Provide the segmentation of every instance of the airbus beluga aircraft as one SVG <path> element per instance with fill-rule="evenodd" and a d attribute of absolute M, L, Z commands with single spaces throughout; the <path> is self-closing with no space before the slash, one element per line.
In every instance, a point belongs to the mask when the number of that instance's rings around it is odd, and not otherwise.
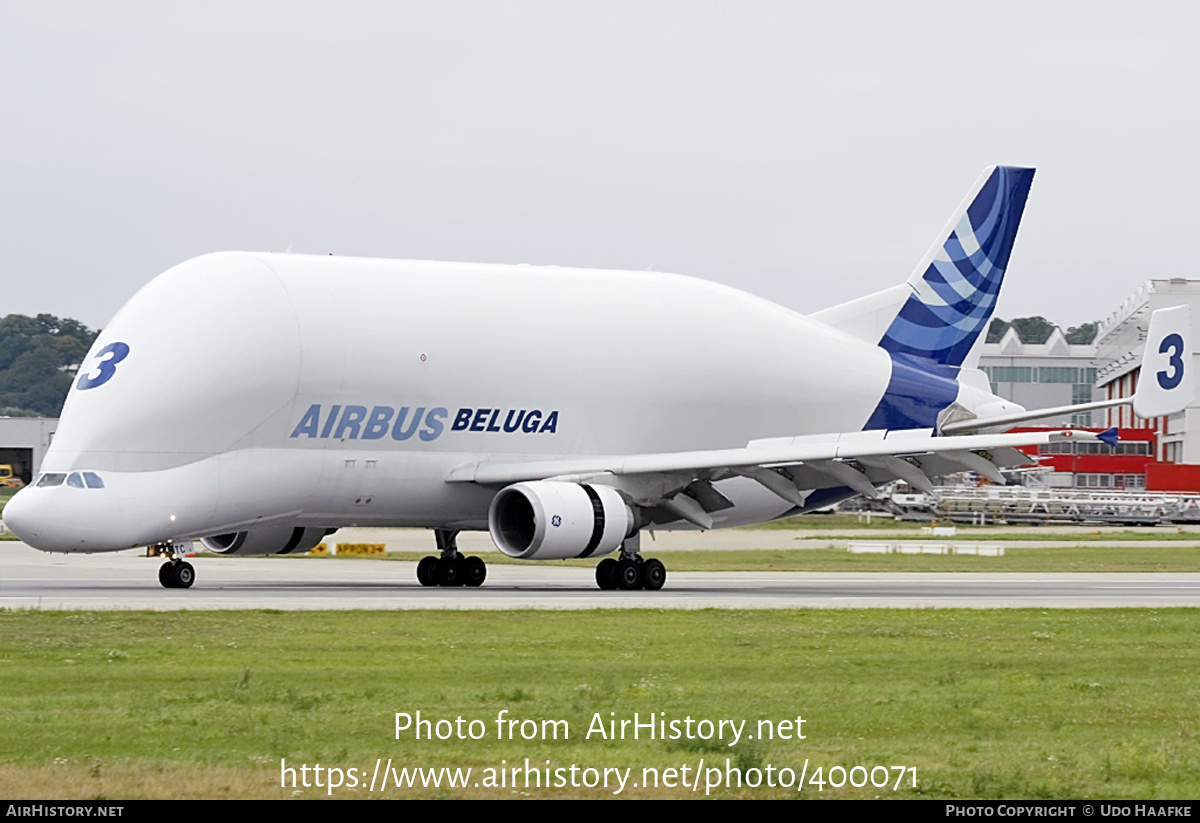
<path fill-rule="evenodd" d="M 1014 446 L 1098 437 L 1085 432 L 999 433 L 1022 420 L 1131 402 L 1124 400 L 1029 412 L 992 394 L 986 377 L 972 366 L 1002 283 L 1034 170 L 1001 166 L 987 168 L 910 278 L 893 288 L 807 316 L 720 284 L 664 273 L 219 252 L 184 262 L 153 280 L 131 299 L 99 336 L 72 389 L 38 479 L 13 497 L 4 513 L 7 526 L 28 545 L 50 552 L 104 552 L 151 546 L 168 558 L 159 571 L 163 586 L 189 588 L 196 575 L 185 557 L 195 539 L 219 555 L 304 553 L 340 526 L 428 527 L 439 551 L 417 566 L 422 585 L 481 585 L 487 573 L 483 560 L 459 554 L 454 537 L 462 530 L 487 530 L 502 553 L 525 560 L 597 557 L 600 588 L 659 589 L 667 576 L 662 562 L 641 557 L 639 534 L 646 529 L 708 529 L 757 523 L 811 511 L 900 479 L 929 492 L 933 476 L 968 470 L 1002 483 L 1001 469 L 1029 462 Z M 1154 313 L 1133 408 L 1144 418 L 1182 409 L 1191 398 L 1191 348 L 1185 307 Z"/>

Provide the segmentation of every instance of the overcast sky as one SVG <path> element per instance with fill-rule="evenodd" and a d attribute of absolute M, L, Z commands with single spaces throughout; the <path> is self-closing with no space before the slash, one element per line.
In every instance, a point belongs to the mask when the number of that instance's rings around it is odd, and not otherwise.
<path fill-rule="evenodd" d="M 138 288 L 175 263 L 206 252 L 229 249 L 660 270 L 716 279 L 807 313 L 905 280 L 983 167 L 996 163 L 1038 167 L 998 310 L 1001 317 L 1043 314 L 1066 326 L 1106 316 L 1146 278 L 1200 276 L 1194 252 L 1200 219 L 1200 3 L 485 2 L 477 3 L 20 3 L 0 0 L 0 313 L 52 313 L 101 327 Z"/>

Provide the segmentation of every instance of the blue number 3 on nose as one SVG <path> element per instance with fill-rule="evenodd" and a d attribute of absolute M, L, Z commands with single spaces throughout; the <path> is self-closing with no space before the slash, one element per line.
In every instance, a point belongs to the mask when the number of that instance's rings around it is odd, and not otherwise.
<path fill-rule="evenodd" d="M 112 377 L 116 369 L 116 364 L 122 361 L 128 356 L 130 349 L 128 345 L 122 342 L 115 342 L 106 346 L 98 352 L 96 356 L 100 361 L 95 368 L 81 375 L 76 386 L 79 390 L 92 389 L 105 383 Z"/>

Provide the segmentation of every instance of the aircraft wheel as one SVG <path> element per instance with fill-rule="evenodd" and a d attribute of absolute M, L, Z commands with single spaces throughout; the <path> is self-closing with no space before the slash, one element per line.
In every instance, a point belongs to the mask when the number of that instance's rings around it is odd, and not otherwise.
<path fill-rule="evenodd" d="M 437 581 L 435 577 L 434 573 L 438 558 L 431 556 L 425 556 L 419 561 L 416 572 L 418 581 L 422 586 L 428 587 L 437 585 Z"/>
<path fill-rule="evenodd" d="M 605 590 L 614 590 L 617 586 L 616 576 L 617 562 L 614 558 L 605 558 L 600 562 L 596 568 L 596 582 L 600 589 Z"/>
<path fill-rule="evenodd" d="M 438 585 L 448 587 L 462 585 L 463 579 L 463 570 L 459 559 L 441 558 L 436 561 L 434 576 Z"/>
<path fill-rule="evenodd" d="M 641 568 L 635 561 L 624 559 L 617 562 L 616 576 L 617 587 L 623 590 L 632 590 L 641 588 L 642 580 Z"/>
<path fill-rule="evenodd" d="M 642 584 L 645 589 L 650 590 L 658 590 L 662 588 L 665 582 L 666 576 L 665 566 L 657 559 L 646 560 L 641 569 Z"/>
<path fill-rule="evenodd" d="M 481 558 L 474 556 L 470 556 L 465 559 L 464 566 L 463 581 L 466 586 L 473 587 L 477 587 L 481 585 L 486 578 L 487 571 L 485 562 Z"/>
<path fill-rule="evenodd" d="M 173 588 L 177 587 L 173 575 L 172 563 L 166 562 L 161 565 L 158 574 L 158 578 L 161 585 L 166 588 Z"/>
<path fill-rule="evenodd" d="M 188 588 L 192 586 L 195 580 L 195 572 L 193 566 L 185 561 L 181 561 L 173 565 L 173 579 L 175 587 L 180 588 Z"/>

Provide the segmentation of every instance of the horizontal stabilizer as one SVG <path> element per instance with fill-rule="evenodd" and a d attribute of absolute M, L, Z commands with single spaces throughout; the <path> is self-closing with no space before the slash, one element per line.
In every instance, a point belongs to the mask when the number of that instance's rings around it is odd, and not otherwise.
<path fill-rule="evenodd" d="M 1156 310 L 1151 316 L 1137 387 L 1133 397 L 1122 397 L 1073 405 L 1029 410 L 1007 414 L 953 421 L 942 425 L 939 430 L 942 435 L 960 435 L 984 431 L 1001 431 L 1021 423 L 1057 415 L 1076 414 L 1089 411 L 1131 405 L 1136 416 L 1143 419 L 1177 413 L 1186 408 L 1195 398 L 1195 386 L 1191 374 L 1194 366 L 1189 310 L 1186 305 Z M 1098 437 L 1108 443 L 1105 432 Z"/>
<path fill-rule="evenodd" d="M 1059 415 L 1069 415 L 1127 405 L 1133 402 L 1132 398 L 1118 398 L 1107 400 L 1063 406 L 1043 408 L 987 417 L 963 419 L 944 424 L 939 430 L 942 435 L 957 435 L 982 431 L 1001 431 L 1021 423 Z"/>

